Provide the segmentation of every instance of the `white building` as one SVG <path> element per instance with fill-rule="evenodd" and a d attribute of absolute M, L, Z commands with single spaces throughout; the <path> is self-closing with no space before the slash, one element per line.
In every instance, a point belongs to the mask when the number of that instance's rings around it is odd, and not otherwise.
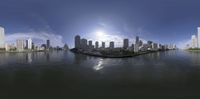
<path fill-rule="evenodd" d="M 192 35 L 191 40 L 191 46 L 192 48 L 196 48 L 197 46 L 197 39 L 196 35 Z"/>
<path fill-rule="evenodd" d="M 3 27 L 0 27 L 0 48 L 5 48 L 5 32 Z"/>
<path fill-rule="evenodd" d="M 198 27 L 197 30 L 198 33 L 197 34 L 198 38 L 197 36 L 198 43 L 197 41 L 197 47 L 200 48 L 200 27 Z"/>
<path fill-rule="evenodd" d="M 18 51 L 23 51 L 24 49 L 24 40 L 20 39 L 16 40 L 16 46 Z"/>
<path fill-rule="evenodd" d="M 28 40 L 28 49 L 32 49 L 32 39 L 30 37 Z"/>

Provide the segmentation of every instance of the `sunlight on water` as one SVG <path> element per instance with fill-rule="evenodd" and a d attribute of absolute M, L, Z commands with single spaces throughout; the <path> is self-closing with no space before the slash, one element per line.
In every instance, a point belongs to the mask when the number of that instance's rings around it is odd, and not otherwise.
<path fill-rule="evenodd" d="M 103 59 L 100 59 L 97 65 L 94 66 L 94 70 L 98 71 L 99 70 L 103 69 L 103 65 L 102 67 L 103 63 Z"/>

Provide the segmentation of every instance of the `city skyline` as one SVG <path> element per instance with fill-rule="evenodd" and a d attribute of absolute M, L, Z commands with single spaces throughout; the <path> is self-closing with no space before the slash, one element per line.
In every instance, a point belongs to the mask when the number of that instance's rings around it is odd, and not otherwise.
<path fill-rule="evenodd" d="M 5 9 L 0 9 L 2 14 L 0 17 L 0 23 L 6 30 L 6 36 L 19 35 L 28 35 L 30 34 L 37 38 L 40 38 L 36 35 L 41 35 L 41 32 L 48 35 L 54 35 L 50 38 L 57 37 L 59 44 L 62 45 L 67 42 L 71 48 L 73 45 L 73 37 L 77 34 L 83 35 L 84 37 L 93 39 L 97 39 L 96 32 L 100 30 L 105 31 L 108 36 L 115 36 L 115 38 L 126 38 L 128 37 L 135 38 L 136 33 L 137 35 L 147 40 L 152 40 L 157 42 L 166 43 L 175 43 L 179 46 L 184 45 L 181 43 L 185 43 L 191 39 L 187 37 L 197 32 L 193 29 L 200 26 L 199 13 L 197 13 L 199 8 L 199 1 L 193 0 L 187 1 L 161 0 L 153 0 L 149 1 L 145 0 L 134 0 L 112 1 L 114 0 L 106 1 L 90 1 L 86 2 L 82 1 L 70 1 L 58 0 L 49 2 L 46 0 L 31 0 L 25 1 L 3 0 L 0 5 Z"/>

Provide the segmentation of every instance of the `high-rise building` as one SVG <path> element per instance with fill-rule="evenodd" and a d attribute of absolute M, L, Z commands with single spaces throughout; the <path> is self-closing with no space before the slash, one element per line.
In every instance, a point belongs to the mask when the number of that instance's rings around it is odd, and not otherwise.
<path fill-rule="evenodd" d="M 152 49 L 152 43 L 154 42 L 150 41 L 147 41 L 147 43 L 149 47 L 147 48 Z"/>
<path fill-rule="evenodd" d="M 200 48 L 200 27 L 198 27 L 197 30 L 198 33 L 197 34 L 198 38 L 197 36 L 198 41 L 197 44 L 198 46 L 196 47 Z"/>
<path fill-rule="evenodd" d="M 197 39 L 196 35 L 192 35 L 191 40 L 192 41 L 191 44 L 192 42 L 191 46 L 192 48 L 196 48 L 197 46 Z"/>
<path fill-rule="evenodd" d="M 98 49 L 99 47 L 99 42 L 97 40 L 95 43 L 95 48 Z"/>
<path fill-rule="evenodd" d="M 143 45 L 143 41 L 141 40 L 139 40 L 139 47 Z"/>
<path fill-rule="evenodd" d="M 81 39 L 81 49 L 87 49 L 87 39 L 83 39 L 85 38 Z"/>
<path fill-rule="evenodd" d="M 28 40 L 28 49 L 31 49 L 29 50 L 33 49 L 32 43 L 32 39 L 30 37 Z"/>
<path fill-rule="evenodd" d="M 25 43 L 25 49 L 28 49 L 28 40 L 26 40 Z"/>
<path fill-rule="evenodd" d="M 115 42 L 111 41 L 109 47 L 112 49 L 114 49 L 114 43 Z"/>
<path fill-rule="evenodd" d="M 3 27 L 0 27 L 0 48 L 5 48 L 5 31 Z"/>
<path fill-rule="evenodd" d="M 75 38 L 75 48 L 79 49 L 80 47 L 81 49 L 81 37 L 78 35 L 76 35 Z"/>
<path fill-rule="evenodd" d="M 138 52 L 139 50 L 139 37 L 137 35 L 136 38 L 134 49 L 134 52 Z"/>
<path fill-rule="evenodd" d="M 139 36 L 136 36 L 136 43 L 139 43 Z"/>
<path fill-rule="evenodd" d="M 123 48 L 126 49 L 129 47 L 129 40 L 128 39 L 124 39 L 123 44 Z"/>
<path fill-rule="evenodd" d="M 20 39 L 17 39 L 16 42 L 16 46 L 18 51 L 23 51 L 24 49 L 24 40 Z"/>
<path fill-rule="evenodd" d="M 93 48 L 92 41 L 90 39 L 89 43 L 89 47 L 90 49 Z"/>
<path fill-rule="evenodd" d="M 50 40 L 47 40 L 47 46 L 46 46 L 48 50 L 50 47 Z"/>
<path fill-rule="evenodd" d="M 102 42 L 102 48 L 105 48 L 105 42 Z"/>
<path fill-rule="evenodd" d="M 173 48 L 174 50 L 177 49 L 176 44 L 173 44 Z"/>
<path fill-rule="evenodd" d="M 158 44 L 156 43 L 152 43 L 152 50 L 158 50 Z"/>

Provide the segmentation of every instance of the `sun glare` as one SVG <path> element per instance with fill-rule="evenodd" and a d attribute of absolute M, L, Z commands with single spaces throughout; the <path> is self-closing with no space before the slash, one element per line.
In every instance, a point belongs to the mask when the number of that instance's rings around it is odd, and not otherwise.
<path fill-rule="evenodd" d="M 102 31 L 98 31 L 97 33 L 96 31 L 96 35 L 99 37 L 101 37 L 105 35 L 106 34 Z"/>

